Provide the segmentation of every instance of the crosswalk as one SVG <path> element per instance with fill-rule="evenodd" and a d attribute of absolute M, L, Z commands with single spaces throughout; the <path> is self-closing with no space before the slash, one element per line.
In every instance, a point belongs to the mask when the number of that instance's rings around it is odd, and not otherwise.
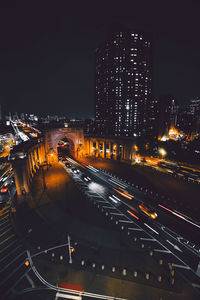
<path fill-rule="evenodd" d="M 24 289 L 36 287 L 33 279 L 35 274 L 30 274 L 32 270 L 29 265 L 27 267 L 25 264 L 27 257 L 27 252 L 20 239 L 16 234 L 12 226 L 10 216 L 10 212 L 11 208 L 9 203 L 3 211 L 0 216 L 0 279 L 0 290 L 1 300 L 6 299 L 15 299 L 18 294 L 22 293 Z"/>

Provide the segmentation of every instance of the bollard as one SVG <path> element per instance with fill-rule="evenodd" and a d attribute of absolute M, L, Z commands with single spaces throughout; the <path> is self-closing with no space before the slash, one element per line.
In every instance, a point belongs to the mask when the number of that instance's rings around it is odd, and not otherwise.
<path fill-rule="evenodd" d="M 115 272 L 116 269 L 113 265 L 112 270 L 112 272 Z"/>
<path fill-rule="evenodd" d="M 95 262 L 94 264 L 93 262 L 92 267 L 95 268 L 96 266 Z"/>
<path fill-rule="evenodd" d="M 83 259 L 81 262 L 82 267 L 83 266 L 85 265 L 85 261 Z"/>
<path fill-rule="evenodd" d="M 130 231 L 128 231 L 127 234 L 130 235 Z"/>
<path fill-rule="evenodd" d="M 159 262 L 160 265 L 163 265 L 163 259 L 160 259 Z"/>
<path fill-rule="evenodd" d="M 108 212 L 106 212 L 106 216 L 108 216 Z"/>
<path fill-rule="evenodd" d="M 153 256 L 153 251 L 150 251 L 149 254 L 151 256 Z"/>
<path fill-rule="evenodd" d="M 160 274 L 158 277 L 158 281 L 161 282 L 162 280 L 162 276 Z"/>
<path fill-rule="evenodd" d="M 113 219 L 112 215 L 110 219 L 113 220 Z"/>
<path fill-rule="evenodd" d="M 121 226 L 121 230 L 124 230 L 124 226 Z"/>
<path fill-rule="evenodd" d="M 61 260 L 63 260 L 63 256 L 61 254 L 60 259 Z"/>
<path fill-rule="evenodd" d="M 150 274 L 147 272 L 145 275 L 146 279 L 149 280 L 150 278 Z"/>
<path fill-rule="evenodd" d="M 174 277 L 175 273 L 175 271 L 173 269 L 171 272 L 171 276 Z"/>
<path fill-rule="evenodd" d="M 118 221 L 115 222 L 117 226 L 118 222 Z"/>
<path fill-rule="evenodd" d="M 125 270 L 124 268 L 122 272 L 123 276 L 126 276 L 127 274 L 126 268 Z"/>
<path fill-rule="evenodd" d="M 141 244 L 141 248 L 144 248 L 145 245 L 143 244 Z"/>
<path fill-rule="evenodd" d="M 138 276 L 138 272 L 136 271 L 134 271 L 134 277 L 136 278 Z"/>
<path fill-rule="evenodd" d="M 101 269 L 104 270 L 105 268 L 104 264 L 103 266 L 102 264 Z"/>
<path fill-rule="evenodd" d="M 137 237 L 135 237 L 134 239 L 135 243 L 137 241 Z"/>
<path fill-rule="evenodd" d="M 52 253 L 52 257 L 55 257 L 55 253 Z"/>

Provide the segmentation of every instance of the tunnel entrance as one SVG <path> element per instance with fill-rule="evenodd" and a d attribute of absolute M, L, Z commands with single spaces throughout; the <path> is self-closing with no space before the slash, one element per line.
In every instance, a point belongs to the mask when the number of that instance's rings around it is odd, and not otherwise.
<path fill-rule="evenodd" d="M 73 141 L 67 138 L 63 138 L 58 142 L 57 146 L 57 150 L 58 160 L 62 160 L 62 161 L 66 159 L 66 157 L 73 157 L 74 155 L 74 145 Z"/>

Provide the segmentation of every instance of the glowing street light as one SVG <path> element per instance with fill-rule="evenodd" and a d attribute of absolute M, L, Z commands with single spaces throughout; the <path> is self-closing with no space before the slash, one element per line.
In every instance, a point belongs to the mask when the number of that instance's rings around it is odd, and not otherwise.
<path fill-rule="evenodd" d="M 162 157 L 163 159 L 167 154 L 167 153 L 165 149 L 163 148 L 159 148 L 159 150 L 158 150 Z"/>

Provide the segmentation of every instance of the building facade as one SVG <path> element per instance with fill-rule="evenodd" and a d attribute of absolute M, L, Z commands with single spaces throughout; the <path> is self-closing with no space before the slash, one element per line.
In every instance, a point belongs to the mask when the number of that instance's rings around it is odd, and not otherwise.
<path fill-rule="evenodd" d="M 168 134 L 170 127 L 176 127 L 177 123 L 178 107 L 178 106 L 173 96 L 169 95 L 163 95 L 161 96 L 160 96 L 158 101 L 157 104 L 157 119 L 158 127 L 157 125 L 158 132 L 158 136 L 161 137 L 168 135 Z"/>
<path fill-rule="evenodd" d="M 95 58 L 95 118 L 96 130 L 98 134 L 103 135 L 134 137 L 138 137 L 151 134 L 155 120 L 154 102 L 152 100 L 152 45 L 151 36 L 146 33 L 138 32 L 126 29 L 121 26 L 115 26 L 109 33 L 106 42 L 96 49 Z"/>

